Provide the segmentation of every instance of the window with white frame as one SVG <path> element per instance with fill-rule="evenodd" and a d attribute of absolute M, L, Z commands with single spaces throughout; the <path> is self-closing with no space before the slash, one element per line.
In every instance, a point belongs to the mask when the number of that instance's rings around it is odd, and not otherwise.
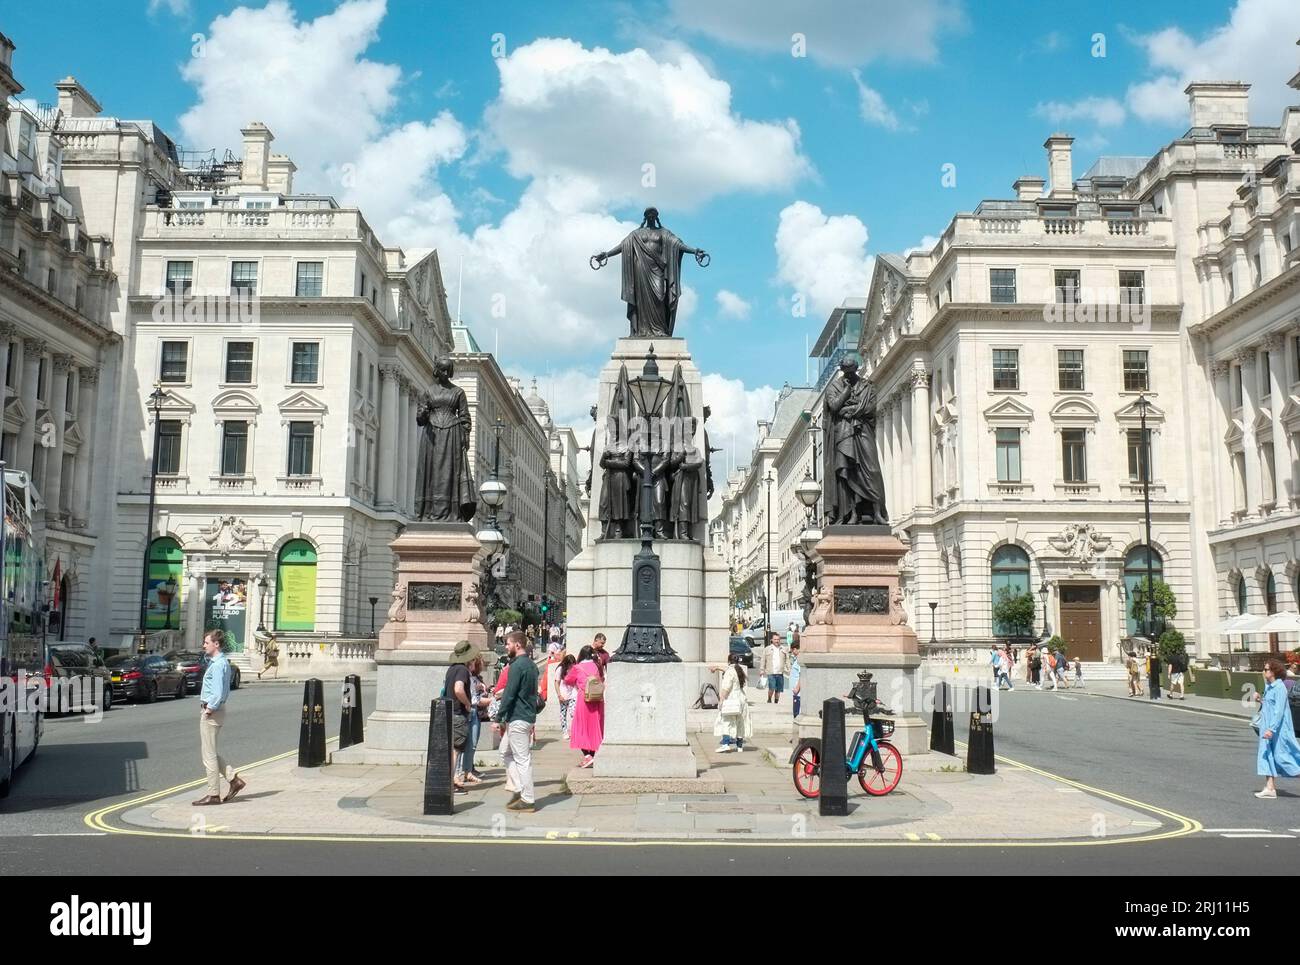
<path fill-rule="evenodd" d="M 189 295 L 192 289 L 193 281 L 193 261 L 175 261 L 169 260 L 166 265 L 166 279 L 165 283 L 167 292 L 185 297 Z"/>
<path fill-rule="evenodd" d="M 1017 299 L 1016 284 L 1016 270 L 1012 268 L 991 268 L 990 273 L 990 302 L 1008 304 L 1015 303 Z"/>
<path fill-rule="evenodd" d="M 226 420 L 222 424 L 221 476 L 241 476 L 246 475 L 249 431 L 249 422 L 237 420 Z"/>
<path fill-rule="evenodd" d="M 1152 458 L 1151 429 L 1145 430 L 1145 437 L 1142 429 L 1126 429 L 1128 473 L 1130 482 L 1139 484 L 1143 482 L 1143 472 L 1145 468 L 1148 483 L 1154 479 Z"/>
<path fill-rule="evenodd" d="M 234 261 L 231 266 L 231 281 L 230 286 L 233 293 L 243 292 L 251 295 L 256 293 L 257 287 L 257 274 L 258 264 L 254 261 Z"/>
<path fill-rule="evenodd" d="M 291 370 L 291 384 L 317 384 L 319 380 L 319 362 L 320 344 L 316 342 L 293 342 L 292 347 Z"/>
<path fill-rule="evenodd" d="M 1123 350 L 1122 361 L 1124 392 L 1144 392 L 1150 390 L 1149 366 L 1149 354 L 1147 350 Z"/>
<path fill-rule="evenodd" d="M 253 380 L 254 356 L 254 343 L 250 341 L 232 341 L 226 343 L 225 377 L 224 382 L 231 384 L 251 384 Z"/>
<path fill-rule="evenodd" d="M 1058 354 L 1058 390 L 1063 391 L 1083 391 L 1085 387 L 1084 374 L 1084 351 L 1080 349 L 1059 349 Z"/>
<path fill-rule="evenodd" d="M 189 343 L 185 341 L 163 341 L 161 349 L 159 380 L 165 383 L 186 383 L 188 379 L 188 351 Z"/>
<path fill-rule="evenodd" d="M 180 472 L 182 449 L 182 421 L 162 419 L 158 424 L 158 474 L 175 475 Z"/>
<path fill-rule="evenodd" d="M 297 266 L 296 289 L 295 294 L 300 297 L 320 297 L 323 290 L 323 262 L 299 262 Z"/>
<path fill-rule="evenodd" d="M 1086 439 L 1087 431 L 1083 429 L 1065 429 L 1061 431 L 1062 445 L 1062 477 L 1065 483 L 1084 483 L 1088 482 L 1086 451 Z"/>
<path fill-rule="evenodd" d="M 993 349 L 993 389 L 1000 391 L 1013 391 L 1019 389 L 1018 349 Z"/>
<path fill-rule="evenodd" d="M 995 432 L 996 436 L 996 450 L 997 480 L 1002 483 L 1018 483 L 1022 481 L 1021 466 L 1021 430 L 1017 428 L 997 428 Z"/>
<path fill-rule="evenodd" d="M 287 476 L 312 476 L 314 469 L 314 455 L 315 423 L 307 421 L 293 421 L 289 423 Z"/>

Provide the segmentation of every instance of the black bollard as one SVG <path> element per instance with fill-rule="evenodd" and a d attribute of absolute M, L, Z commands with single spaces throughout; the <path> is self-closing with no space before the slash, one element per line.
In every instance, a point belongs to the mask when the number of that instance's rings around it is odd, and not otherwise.
<path fill-rule="evenodd" d="M 361 690 L 361 681 L 359 675 L 350 675 L 345 678 L 342 690 L 342 712 L 339 736 L 340 749 L 364 742 L 363 719 L 363 708 Z"/>
<path fill-rule="evenodd" d="M 435 699 L 431 703 L 425 779 L 423 814 L 428 815 L 450 815 L 454 813 L 454 791 L 451 768 L 452 728 L 452 703 L 450 699 Z"/>
<path fill-rule="evenodd" d="M 321 680 L 313 678 L 305 682 L 301 720 L 298 759 L 298 767 L 318 767 L 324 765 L 326 758 L 326 742 L 323 685 Z"/>
<path fill-rule="evenodd" d="M 955 755 L 955 735 L 952 699 L 952 687 L 946 682 L 940 682 L 935 685 L 934 703 L 930 739 L 930 751 L 951 755 Z"/>
<path fill-rule="evenodd" d="M 992 715 L 992 693 L 990 688 L 978 686 L 975 690 L 975 703 L 971 710 L 968 742 L 967 773 L 988 775 L 995 773 L 993 726 Z"/>
<path fill-rule="evenodd" d="M 820 777 L 819 814 L 823 816 L 847 816 L 848 775 L 846 769 L 845 746 L 845 705 L 840 699 L 832 697 L 824 700 L 822 714 L 822 759 L 820 765 Z"/>

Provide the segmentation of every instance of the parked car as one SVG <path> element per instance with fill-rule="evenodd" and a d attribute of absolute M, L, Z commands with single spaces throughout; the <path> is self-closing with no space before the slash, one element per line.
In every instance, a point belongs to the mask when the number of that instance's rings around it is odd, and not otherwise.
<path fill-rule="evenodd" d="M 69 687 L 70 696 L 79 702 L 82 710 L 89 711 L 92 707 L 104 711 L 111 709 L 114 697 L 111 682 L 111 674 L 101 656 L 87 645 L 78 643 L 51 643 L 49 647 L 49 666 L 51 679 L 57 679 Z M 55 705 L 53 712 L 60 712 L 67 708 Z"/>
<path fill-rule="evenodd" d="M 177 664 L 160 655 L 128 655 L 111 658 L 106 664 L 112 676 L 113 700 L 152 703 L 159 696 L 169 696 L 179 699 L 187 695 L 186 677 Z"/>
<path fill-rule="evenodd" d="M 206 668 L 206 655 L 201 651 L 178 651 L 170 651 L 164 656 L 167 660 L 176 663 L 181 671 L 185 675 L 187 690 L 191 693 L 198 693 L 201 688 L 203 674 Z"/>
<path fill-rule="evenodd" d="M 805 627 L 805 623 L 802 610 L 773 610 L 770 615 L 772 626 L 776 632 L 780 633 L 783 640 L 791 622 L 801 632 Z M 754 640 L 756 645 L 762 645 L 766 643 L 767 635 L 762 617 L 752 622 L 741 634 L 748 639 Z"/>
<path fill-rule="evenodd" d="M 241 685 L 241 672 L 239 666 L 231 662 L 231 690 L 238 690 Z M 209 662 L 209 658 L 204 654 L 200 653 L 202 662 L 198 677 L 199 685 L 195 690 L 201 689 L 201 684 L 203 673 L 205 672 Z"/>
<path fill-rule="evenodd" d="M 729 654 L 733 656 L 739 654 L 743 665 L 752 670 L 754 666 L 753 644 L 742 635 L 734 635 L 729 638 Z"/>

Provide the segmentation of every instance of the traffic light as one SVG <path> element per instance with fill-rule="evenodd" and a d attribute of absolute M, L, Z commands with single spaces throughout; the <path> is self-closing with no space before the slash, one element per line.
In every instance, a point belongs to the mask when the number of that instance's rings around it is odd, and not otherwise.
<path fill-rule="evenodd" d="M 550 607 L 549 601 L 545 598 L 543 598 L 540 607 L 540 613 L 545 614 L 549 611 Z"/>

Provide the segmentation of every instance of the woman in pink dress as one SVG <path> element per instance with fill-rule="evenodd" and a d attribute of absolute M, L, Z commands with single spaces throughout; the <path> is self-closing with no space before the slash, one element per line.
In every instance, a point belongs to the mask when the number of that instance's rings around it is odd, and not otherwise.
<path fill-rule="evenodd" d="M 603 694 L 592 700 L 586 699 L 593 689 L 587 683 L 593 679 L 603 685 L 603 669 L 595 658 L 593 647 L 587 645 L 580 650 L 577 663 L 568 670 L 563 682 L 576 690 L 576 704 L 574 716 L 570 726 L 570 744 L 572 748 L 581 750 L 584 755 L 580 767 L 586 768 L 591 766 L 603 739 L 604 707 Z"/>

